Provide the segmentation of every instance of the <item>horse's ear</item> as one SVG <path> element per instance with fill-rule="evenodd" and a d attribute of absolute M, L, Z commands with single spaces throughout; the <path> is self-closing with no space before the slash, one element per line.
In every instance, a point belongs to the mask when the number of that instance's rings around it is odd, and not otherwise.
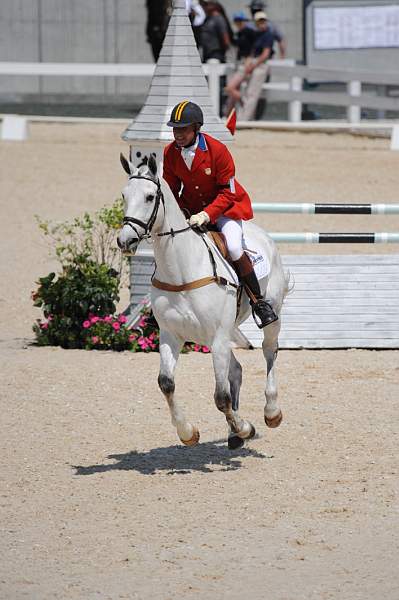
<path fill-rule="evenodd" d="M 131 170 L 130 165 L 128 161 L 122 153 L 120 153 L 120 161 L 123 168 L 129 176 L 130 174 L 131 176 Z"/>
<path fill-rule="evenodd" d="M 151 153 L 149 157 L 147 165 L 152 175 L 156 176 L 157 172 L 157 165 L 155 155 L 154 153 Z"/>

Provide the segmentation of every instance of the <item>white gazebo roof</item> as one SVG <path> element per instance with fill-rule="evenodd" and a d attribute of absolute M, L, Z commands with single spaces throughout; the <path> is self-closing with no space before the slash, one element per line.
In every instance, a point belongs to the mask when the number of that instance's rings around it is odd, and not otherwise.
<path fill-rule="evenodd" d="M 232 141 L 233 137 L 216 113 L 211 100 L 207 83 L 187 12 L 185 0 L 174 0 L 174 8 L 152 80 L 148 96 L 140 112 L 123 133 L 122 138 L 129 143 L 135 141 L 168 141 L 173 139 L 172 130 L 166 124 L 169 119 L 171 111 L 176 104 L 183 100 L 190 100 L 200 105 L 204 114 L 204 131 L 224 142 Z"/>

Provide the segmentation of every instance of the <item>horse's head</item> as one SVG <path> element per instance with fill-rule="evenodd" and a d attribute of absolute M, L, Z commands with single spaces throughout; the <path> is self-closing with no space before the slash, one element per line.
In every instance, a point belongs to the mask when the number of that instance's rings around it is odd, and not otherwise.
<path fill-rule="evenodd" d="M 157 167 L 154 155 L 150 155 L 148 163 L 137 168 L 121 154 L 120 157 L 122 166 L 129 176 L 128 182 L 122 193 L 125 205 L 125 215 L 123 221 L 123 226 L 118 235 L 117 242 L 120 249 L 126 254 L 134 254 L 137 249 L 139 243 L 144 239 L 150 237 L 152 230 L 157 221 L 160 204 L 163 200 L 160 182 L 157 173 Z"/>

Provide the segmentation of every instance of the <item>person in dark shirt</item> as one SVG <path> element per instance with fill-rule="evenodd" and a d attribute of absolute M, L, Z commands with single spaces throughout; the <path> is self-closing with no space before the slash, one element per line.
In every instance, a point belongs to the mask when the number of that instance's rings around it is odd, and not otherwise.
<path fill-rule="evenodd" d="M 231 42 L 229 34 L 228 26 L 220 8 L 219 3 L 211 1 L 202 3 L 206 14 L 206 18 L 201 29 L 201 45 L 203 54 L 202 58 L 204 63 L 211 59 L 217 59 L 221 62 L 226 62 L 226 52 L 229 47 Z"/>
<path fill-rule="evenodd" d="M 168 25 L 172 9 L 172 0 L 146 0 L 147 16 L 147 22 L 146 29 L 147 41 L 151 46 L 154 61 L 157 62 L 162 46 Z"/>
<path fill-rule="evenodd" d="M 236 30 L 233 40 L 233 44 L 237 47 L 237 53 L 236 57 L 238 63 L 250 55 L 257 33 L 254 28 L 249 26 L 249 20 L 243 11 L 240 11 L 233 14 L 233 20 Z"/>

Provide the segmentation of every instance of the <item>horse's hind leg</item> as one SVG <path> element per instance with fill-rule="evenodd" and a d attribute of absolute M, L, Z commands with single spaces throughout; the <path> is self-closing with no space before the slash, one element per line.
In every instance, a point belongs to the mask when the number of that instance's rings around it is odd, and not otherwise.
<path fill-rule="evenodd" d="M 178 406 L 174 397 L 175 388 L 174 373 L 177 362 L 183 343 L 183 341 L 166 331 L 160 330 L 160 343 L 159 347 L 160 355 L 160 370 L 158 378 L 158 384 L 168 403 L 171 416 L 172 424 L 176 426 L 177 433 L 181 441 L 186 445 L 192 446 L 197 444 L 200 436 L 197 428 L 187 421 L 183 412 Z"/>
<path fill-rule="evenodd" d="M 274 428 L 279 426 L 283 418 L 281 409 L 278 405 L 278 398 L 277 381 L 275 363 L 277 357 L 278 345 L 278 336 L 280 328 L 280 323 L 276 322 L 271 324 L 264 329 L 264 338 L 262 346 L 263 352 L 267 365 L 267 373 L 265 395 L 266 401 L 264 409 L 264 416 L 265 422 L 268 427 Z"/>
<path fill-rule="evenodd" d="M 232 353 L 230 347 L 230 341 L 226 339 L 216 338 L 212 346 L 212 355 L 215 373 L 216 385 L 214 397 L 217 408 L 224 413 L 230 430 L 228 441 L 229 448 L 233 449 L 237 448 L 243 444 L 243 440 L 251 438 L 255 435 L 255 429 L 251 423 L 241 418 L 238 413 L 239 395 L 242 377 L 241 372 L 241 366 Z"/>

